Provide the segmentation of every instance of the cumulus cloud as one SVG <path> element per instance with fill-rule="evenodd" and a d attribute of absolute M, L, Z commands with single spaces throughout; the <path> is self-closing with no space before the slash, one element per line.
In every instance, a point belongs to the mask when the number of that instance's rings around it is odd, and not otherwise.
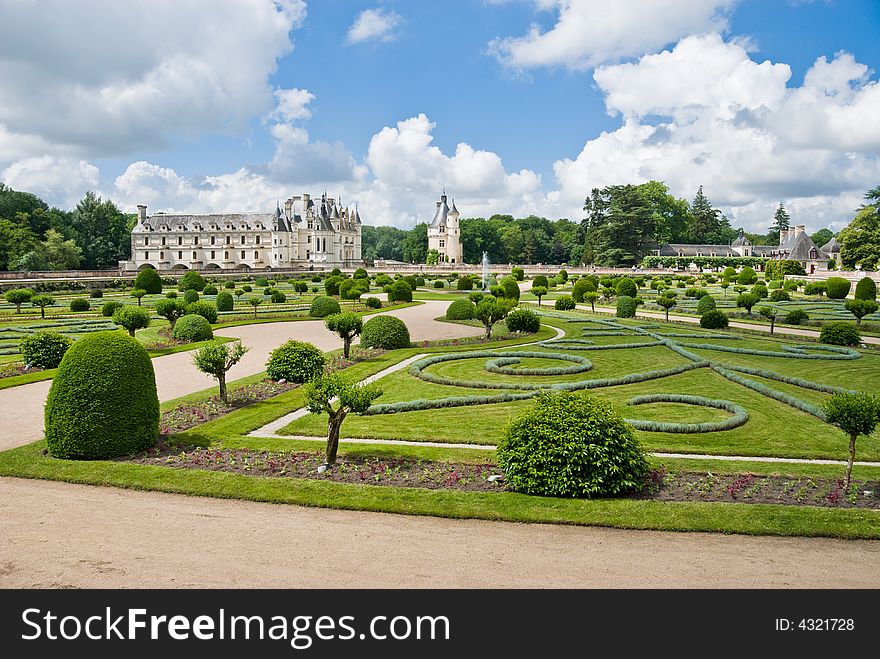
<path fill-rule="evenodd" d="M 35 194 L 52 205 L 67 208 L 73 207 L 81 198 L 86 190 L 96 190 L 101 182 L 99 169 L 86 161 L 63 157 L 41 156 L 21 159 L 6 167 L 0 174 L 0 180 L 16 190 L 24 190 Z"/>
<path fill-rule="evenodd" d="M 379 8 L 365 10 L 359 13 L 347 33 L 347 43 L 354 44 L 376 40 L 386 42 L 395 39 L 399 34 L 395 31 L 403 22 L 402 16 L 393 11 Z"/>
<path fill-rule="evenodd" d="M 499 37 L 489 43 L 489 51 L 506 67 L 516 70 L 561 66 L 573 69 L 589 69 L 601 63 L 652 52 L 687 35 L 723 30 L 727 23 L 727 15 L 737 0 L 654 0 L 647 2 L 636 0 L 533 0 L 537 9 L 556 12 L 558 16 L 554 25 L 546 31 L 539 24 L 533 24 L 526 35 L 517 37 Z"/>

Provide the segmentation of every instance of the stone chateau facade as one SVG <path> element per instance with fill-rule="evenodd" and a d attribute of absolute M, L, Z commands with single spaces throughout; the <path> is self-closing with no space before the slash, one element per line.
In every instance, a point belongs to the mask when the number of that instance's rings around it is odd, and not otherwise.
<path fill-rule="evenodd" d="M 460 214 L 455 205 L 454 198 L 452 202 L 452 209 L 448 206 L 446 193 L 444 188 L 440 200 L 436 202 L 436 209 L 434 217 L 428 227 L 428 250 L 436 250 L 439 255 L 438 263 L 445 263 L 454 264 L 463 262 L 463 250 L 461 239 L 459 222 Z"/>
<path fill-rule="evenodd" d="M 358 267 L 362 265 L 362 222 L 357 208 L 343 208 L 337 200 L 324 194 L 320 199 L 312 199 L 308 193 L 288 198 L 284 205 L 269 213 L 189 214 L 158 213 L 148 216 L 146 206 L 138 205 L 138 220 L 131 234 L 132 260 L 120 264 L 126 271 L 150 267 L 160 270 L 240 270 L 309 267 Z"/>

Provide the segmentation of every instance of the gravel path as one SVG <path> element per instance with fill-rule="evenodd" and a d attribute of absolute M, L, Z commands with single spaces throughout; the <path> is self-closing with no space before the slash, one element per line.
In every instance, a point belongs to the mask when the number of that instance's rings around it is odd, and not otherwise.
<path fill-rule="evenodd" d="M 0 516 L 4 531 L 0 540 L 0 588 L 139 587 L 429 588 L 433 587 L 642 588 L 880 588 L 880 542 L 660 532 L 416 517 L 213 499 L 17 479 L 0 479 Z"/>

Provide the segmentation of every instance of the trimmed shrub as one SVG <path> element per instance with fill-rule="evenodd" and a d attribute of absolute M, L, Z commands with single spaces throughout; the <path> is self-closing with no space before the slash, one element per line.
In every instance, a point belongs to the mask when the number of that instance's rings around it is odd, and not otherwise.
<path fill-rule="evenodd" d="M 224 284 L 224 288 L 230 290 L 234 290 L 236 287 L 235 283 L 231 280 L 227 280 Z"/>
<path fill-rule="evenodd" d="M 89 311 L 91 307 L 89 301 L 84 298 L 76 298 L 70 301 L 70 312 L 82 312 Z"/>
<path fill-rule="evenodd" d="M 473 290 L 473 279 L 469 276 L 463 276 L 458 279 L 456 286 L 457 290 L 463 291 L 464 290 Z"/>
<path fill-rule="evenodd" d="M 289 340 L 271 352 L 266 365 L 267 375 L 274 381 L 284 380 L 295 383 L 305 383 L 322 374 L 326 361 L 323 353 L 311 343 Z"/>
<path fill-rule="evenodd" d="M 788 292 L 783 289 L 775 289 L 770 294 L 770 300 L 774 302 L 786 301 L 790 301 L 791 297 Z"/>
<path fill-rule="evenodd" d="M 90 292 L 90 298 L 95 299 L 99 299 L 103 298 L 103 291 L 100 289 L 95 289 Z"/>
<path fill-rule="evenodd" d="M 124 306 L 121 302 L 114 300 L 109 300 L 103 304 L 101 310 L 102 316 L 107 317 L 112 317 L 116 311 L 118 309 Z"/>
<path fill-rule="evenodd" d="M 399 280 L 387 287 L 388 302 L 392 303 L 397 302 L 412 302 L 412 294 L 413 290 L 407 281 L 403 280 Z"/>
<path fill-rule="evenodd" d="M 113 322 L 129 331 L 129 336 L 134 337 L 136 330 L 148 327 L 150 323 L 150 314 L 146 309 L 136 306 L 122 306 L 115 311 L 113 317 Z"/>
<path fill-rule="evenodd" d="M 877 295 L 877 288 L 876 284 L 872 278 L 866 276 L 857 282 L 854 297 L 859 300 L 867 300 L 876 301 Z"/>
<path fill-rule="evenodd" d="M 697 313 L 702 316 L 709 311 L 716 309 L 717 305 L 715 299 L 710 295 L 706 295 L 699 298 L 696 308 Z"/>
<path fill-rule="evenodd" d="M 758 296 L 760 299 L 764 299 L 768 297 L 768 291 L 767 287 L 761 284 L 757 284 L 752 287 L 751 293 Z"/>
<path fill-rule="evenodd" d="M 325 291 L 328 296 L 334 296 L 339 295 L 339 291 L 341 284 L 345 281 L 342 277 L 338 276 L 331 276 L 324 281 L 324 285 Z"/>
<path fill-rule="evenodd" d="M 722 273 L 722 280 L 732 280 L 736 278 L 737 274 L 735 268 L 731 266 L 727 266 Z"/>
<path fill-rule="evenodd" d="M 532 281 L 532 286 L 540 286 L 549 288 L 548 278 L 544 275 L 539 274 L 534 277 Z"/>
<path fill-rule="evenodd" d="M 133 289 L 139 289 L 144 290 L 149 294 L 158 294 L 162 292 L 163 288 L 162 278 L 157 271 L 151 268 L 146 268 L 139 272 L 135 278 L 133 285 Z"/>
<path fill-rule="evenodd" d="M 627 295 L 622 295 L 618 297 L 616 308 L 616 316 L 620 318 L 633 318 L 636 314 L 636 310 L 638 305 L 635 298 Z"/>
<path fill-rule="evenodd" d="M 780 280 L 772 280 L 767 283 L 767 288 L 771 290 L 774 290 L 779 289 L 783 287 L 783 282 Z"/>
<path fill-rule="evenodd" d="M 725 313 L 717 309 L 711 309 L 702 314 L 700 318 L 700 326 L 706 329 L 726 329 L 729 324 L 729 319 Z"/>
<path fill-rule="evenodd" d="M 364 324 L 361 334 L 361 345 L 370 348 L 394 349 L 410 347 L 410 335 L 406 324 L 398 318 L 388 315 L 379 315 L 372 318 Z"/>
<path fill-rule="evenodd" d="M 222 291 L 217 294 L 216 305 L 218 312 L 223 311 L 232 311 L 234 307 L 233 295 L 226 291 Z"/>
<path fill-rule="evenodd" d="M 540 329 L 540 321 L 536 314 L 529 310 L 525 309 L 517 309 L 508 314 L 505 320 L 505 324 L 510 332 L 537 333 Z"/>
<path fill-rule="evenodd" d="M 857 346 L 861 341 L 861 335 L 859 330 L 854 324 L 846 322 L 831 322 L 823 326 L 820 333 L 819 341 L 824 344 L 847 346 Z"/>
<path fill-rule="evenodd" d="M 525 277 L 524 269 L 519 267 L 513 267 L 511 271 L 511 276 L 517 281 L 523 281 Z"/>
<path fill-rule="evenodd" d="M 198 272 L 190 270 L 183 275 L 178 285 L 179 290 L 183 291 L 194 290 L 198 292 L 203 291 L 206 285 L 206 282 L 203 276 Z"/>
<path fill-rule="evenodd" d="M 369 279 L 369 275 L 367 271 L 363 268 L 357 268 L 352 275 L 354 279 Z"/>
<path fill-rule="evenodd" d="M 275 304 L 281 304 L 286 303 L 287 297 L 285 293 L 277 289 L 272 289 L 271 294 L 271 302 Z"/>
<path fill-rule="evenodd" d="M 572 296 L 576 303 L 583 303 L 585 299 L 584 295 L 589 292 L 596 292 L 596 286 L 592 280 L 584 278 L 580 278 L 573 284 Z"/>
<path fill-rule="evenodd" d="M 213 332 L 207 319 L 197 314 L 187 314 L 180 318 L 175 324 L 172 333 L 173 338 L 179 340 L 192 342 L 205 341 L 213 338 Z"/>
<path fill-rule="evenodd" d="M 323 318 L 330 315 L 340 313 L 341 309 L 339 304 L 335 299 L 325 296 L 319 296 L 314 299 L 310 308 L 309 315 L 313 317 Z"/>
<path fill-rule="evenodd" d="M 468 300 L 456 300 L 447 308 L 445 317 L 449 320 L 468 320 L 474 318 L 475 304 Z"/>
<path fill-rule="evenodd" d="M 568 295 L 564 295 L 556 299 L 553 307 L 557 310 L 561 310 L 566 311 L 575 309 L 576 305 L 575 301 L 572 297 Z"/>
<path fill-rule="evenodd" d="M 615 291 L 618 296 L 627 296 L 633 298 L 637 296 L 638 292 L 638 288 L 635 282 L 631 279 L 627 277 L 623 277 L 616 282 Z"/>
<path fill-rule="evenodd" d="M 809 319 L 809 317 L 807 313 L 801 309 L 794 309 L 786 314 L 784 318 L 784 322 L 788 324 L 798 325 Z"/>
<path fill-rule="evenodd" d="M 258 287 L 267 287 L 270 285 L 268 279 L 264 277 L 257 277 L 254 281 L 254 285 Z"/>
<path fill-rule="evenodd" d="M 137 340 L 117 332 L 96 332 L 80 339 L 67 351 L 52 382 L 45 409 L 45 433 L 49 451 L 53 457 L 65 459 L 106 459 L 140 452 L 156 444 L 159 427 L 159 404 L 153 367 L 147 352 Z"/>
<path fill-rule="evenodd" d="M 825 281 L 827 298 L 832 299 L 845 299 L 850 291 L 851 285 L 850 281 L 841 277 L 832 277 Z"/>
<path fill-rule="evenodd" d="M 215 305 L 205 301 L 198 301 L 191 304 L 187 305 L 186 310 L 187 315 L 192 314 L 198 315 L 206 319 L 209 323 L 213 324 L 217 322 L 217 309 Z"/>
<path fill-rule="evenodd" d="M 820 296 L 824 294 L 826 289 L 826 286 L 824 282 L 810 282 L 804 286 L 804 295 L 815 295 Z"/>
<path fill-rule="evenodd" d="M 190 289 L 185 291 L 183 297 L 183 301 L 187 304 L 191 304 L 198 301 L 200 296 L 198 292 L 194 290 Z"/>
<path fill-rule="evenodd" d="M 338 293 L 341 298 L 347 300 L 355 300 L 359 299 L 363 292 L 361 284 L 364 280 L 360 279 L 345 279 L 338 285 Z"/>
<path fill-rule="evenodd" d="M 518 302 L 520 297 L 520 289 L 516 279 L 511 276 L 506 276 L 501 279 L 499 283 L 503 290 L 504 296 L 506 299 Z"/>
<path fill-rule="evenodd" d="M 168 299 L 177 299 L 178 295 L 177 291 L 172 290 L 165 292 L 165 297 Z"/>
<path fill-rule="evenodd" d="M 534 405 L 506 427 L 497 451 L 499 465 L 504 471 L 506 484 L 514 491 L 536 495 L 576 497 L 608 496 L 637 491 L 643 486 L 648 470 L 648 463 L 632 429 L 611 405 L 596 398 L 567 392 L 539 395 Z"/>
<path fill-rule="evenodd" d="M 382 305 L 380 300 L 375 297 L 369 297 L 364 300 L 365 307 L 372 309 L 376 309 L 381 308 Z"/>
<path fill-rule="evenodd" d="M 445 283 L 442 279 L 438 279 L 433 282 L 433 287 L 436 289 L 441 289 L 445 287 Z"/>
<path fill-rule="evenodd" d="M 241 287 L 244 292 L 249 293 L 253 291 L 253 290 L 252 286 L 248 284 L 245 284 Z"/>
<path fill-rule="evenodd" d="M 758 281 L 758 275 L 751 266 L 744 266 L 737 276 L 737 283 L 741 285 L 752 285 Z"/>
<path fill-rule="evenodd" d="M 51 331 L 40 331 L 26 336 L 20 341 L 19 348 L 25 364 L 48 369 L 55 368 L 60 364 L 65 353 L 74 341 L 57 332 Z"/>
<path fill-rule="evenodd" d="M 383 287 L 389 285 L 393 283 L 393 279 L 387 275 L 381 274 L 376 277 L 375 282 L 377 286 Z"/>
<path fill-rule="evenodd" d="M 206 285 L 202 292 L 205 295 L 216 295 L 218 294 L 218 290 L 216 286 L 212 285 Z"/>
<path fill-rule="evenodd" d="M 795 280 L 788 280 L 783 283 L 783 289 L 790 293 L 798 290 L 798 289 L 802 282 Z"/>

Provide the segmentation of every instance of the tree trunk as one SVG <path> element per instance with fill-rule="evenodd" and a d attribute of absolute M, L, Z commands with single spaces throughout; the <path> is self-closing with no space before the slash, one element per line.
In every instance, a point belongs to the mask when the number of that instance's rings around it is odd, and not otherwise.
<path fill-rule="evenodd" d="M 540 308 L 541 304 L 541 298 L 539 295 L 538 300 L 538 305 Z"/>
<path fill-rule="evenodd" d="M 595 312 L 595 304 L 592 300 L 591 302 L 591 310 L 594 314 Z"/>
<path fill-rule="evenodd" d="M 128 330 L 129 332 L 130 337 L 135 338 L 135 329 L 133 328 Z"/>
<path fill-rule="evenodd" d="M 843 490 L 845 497 L 849 490 L 851 479 L 851 475 L 855 456 L 857 435 L 851 433 L 849 451 L 849 457 L 846 472 Z"/>
<path fill-rule="evenodd" d="M 336 463 L 339 440 L 339 435 L 341 426 L 346 414 L 342 409 L 330 414 L 328 425 L 328 438 L 326 452 L 326 461 L 327 465 L 332 465 Z"/>
<path fill-rule="evenodd" d="M 21 313 L 21 303 L 16 303 L 16 313 L 19 314 Z"/>
<path fill-rule="evenodd" d="M 219 383 L 220 399 L 224 404 L 228 404 L 227 388 L 226 384 L 225 375 L 225 371 L 217 375 Z"/>
<path fill-rule="evenodd" d="M 257 318 L 257 307 L 255 304 L 254 309 L 254 315 L 255 321 Z"/>
<path fill-rule="evenodd" d="M 138 306 L 140 307 L 141 305 L 141 299 L 139 296 L 137 299 Z"/>
<path fill-rule="evenodd" d="M 491 324 L 487 324 L 485 325 L 486 329 L 486 333 L 485 337 L 487 340 L 490 339 L 491 335 L 491 330 L 492 326 Z"/>
<path fill-rule="evenodd" d="M 45 318 L 45 307 L 43 306 L 40 307 L 41 311 L 41 318 Z"/>
<path fill-rule="evenodd" d="M 348 360 L 350 349 L 351 341 L 351 337 L 345 337 L 343 347 L 344 358 Z"/>
<path fill-rule="evenodd" d="M 770 335 L 773 335 L 775 326 L 775 318 L 771 318 L 770 320 L 771 324 L 770 331 Z"/>
<path fill-rule="evenodd" d="M 665 310 L 665 321 L 668 322 L 669 310 L 667 307 Z"/>

